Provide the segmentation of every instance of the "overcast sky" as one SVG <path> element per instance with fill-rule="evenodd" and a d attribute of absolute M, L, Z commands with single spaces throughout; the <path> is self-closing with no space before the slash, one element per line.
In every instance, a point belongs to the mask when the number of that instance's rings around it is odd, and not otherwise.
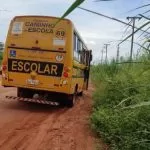
<path fill-rule="evenodd" d="M 93 50 L 94 58 L 95 61 L 100 60 L 101 56 L 101 51 L 105 43 L 118 40 L 123 39 L 122 36 L 126 27 L 126 26 L 114 21 L 92 14 L 79 9 L 74 10 L 67 18 L 71 19 L 74 23 L 77 29 L 87 44 L 89 48 Z M 5 41 L 10 21 L 14 16 L 21 15 L 38 15 L 55 16 L 60 17 L 65 11 L 75 0 L 6 0 L 1 3 L 0 10 L 0 41 L 6 42 Z M 134 16 L 145 11 L 149 9 L 148 7 L 140 10 L 128 13 L 129 10 L 150 2 L 150 0 L 117 0 L 110 2 L 93 2 L 96 0 L 87 0 L 80 6 L 106 15 L 117 18 L 127 22 L 129 21 L 125 18 L 128 16 Z M 108 57 L 111 58 L 116 56 L 116 52 L 117 48 L 116 49 L 117 42 L 112 42 L 108 49 Z M 124 56 L 128 54 L 130 50 L 130 42 L 125 42 L 127 43 L 121 45 L 120 51 L 120 55 L 124 55 Z M 142 19 L 141 21 L 137 21 L 135 25 L 140 26 L 146 20 Z M 134 51 L 135 53 L 139 47 L 138 48 L 135 44 Z M 139 41 L 140 39 L 136 40 L 136 39 L 140 33 L 135 36 L 135 41 Z M 128 34 L 132 32 L 129 27 Z M 1 11 L 6 10 L 8 11 Z"/>

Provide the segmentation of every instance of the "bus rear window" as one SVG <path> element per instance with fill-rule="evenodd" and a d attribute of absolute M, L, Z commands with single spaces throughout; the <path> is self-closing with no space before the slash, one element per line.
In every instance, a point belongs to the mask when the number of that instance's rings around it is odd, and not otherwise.
<path fill-rule="evenodd" d="M 23 22 L 13 22 L 12 30 L 12 34 L 22 34 L 23 30 Z"/>

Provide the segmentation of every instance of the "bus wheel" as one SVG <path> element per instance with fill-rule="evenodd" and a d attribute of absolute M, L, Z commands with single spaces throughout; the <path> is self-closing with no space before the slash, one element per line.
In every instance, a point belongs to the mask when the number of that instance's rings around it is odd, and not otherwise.
<path fill-rule="evenodd" d="M 17 91 L 17 97 L 30 98 L 32 98 L 32 93 L 29 89 L 19 88 L 18 86 Z"/>
<path fill-rule="evenodd" d="M 78 96 L 83 96 L 83 91 L 82 91 L 78 93 Z"/>
<path fill-rule="evenodd" d="M 18 86 L 17 91 L 17 97 L 22 97 L 23 93 L 23 92 L 22 88 L 19 88 Z"/>
<path fill-rule="evenodd" d="M 67 107 L 71 108 L 72 107 L 75 105 L 76 101 L 76 94 L 72 94 L 68 96 L 67 103 Z"/>

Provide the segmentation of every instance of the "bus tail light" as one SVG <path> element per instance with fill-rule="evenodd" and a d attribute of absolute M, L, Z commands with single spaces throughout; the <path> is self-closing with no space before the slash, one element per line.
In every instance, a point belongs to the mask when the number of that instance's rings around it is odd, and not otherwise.
<path fill-rule="evenodd" d="M 6 71 L 7 70 L 7 66 L 6 63 L 3 63 L 2 65 L 2 69 L 1 67 L 2 71 Z"/>
<path fill-rule="evenodd" d="M 67 78 L 69 76 L 69 72 L 72 70 L 68 67 L 64 67 L 64 71 L 63 76 Z"/>
<path fill-rule="evenodd" d="M 66 71 L 65 73 L 64 71 L 63 76 L 67 78 L 69 75 Z"/>
<path fill-rule="evenodd" d="M 5 65 L 2 66 L 2 71 L 6 71 L 7 70 L 7 66 Z"/>
<path fill-rule="evenodd" d="M 72 70 L 68 67 L 64 67 L 64 72 L 70 72 Z"/>
<path fill-rule="evenodd" d="M 1 69 L 3 73 L 2 72 L 2 76 L 6 81 L 8 78 L 8 76 L 6 72 L 7 70 L 7 63 L 5 62 L 3 62 L 1 68 Z"/>

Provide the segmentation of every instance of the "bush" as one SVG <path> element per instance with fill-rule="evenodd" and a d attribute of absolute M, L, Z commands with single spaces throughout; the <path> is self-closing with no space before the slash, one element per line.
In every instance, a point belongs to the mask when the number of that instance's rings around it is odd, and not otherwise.
<path fill-rule="evenodd" d="M 93 96 L 94 101 L 93 112 L 91 119 L 92 128 L 95 130 L 99 137 L 103 138 L 105 142 L 109 144 L 111 149 L 120 150 L 150 150 L 150 86 L 149 82 L 150 76 L 150 66 L 149 68 L 150 62 L 146 60 L 144 63 L 136 64 L 123 64 L 119 65 L 112 62 L 109 64 L 105 64 L 101 65 L 101 64 L 92 67 L 92 80 L 95 85 L 96 90 Z"/>

